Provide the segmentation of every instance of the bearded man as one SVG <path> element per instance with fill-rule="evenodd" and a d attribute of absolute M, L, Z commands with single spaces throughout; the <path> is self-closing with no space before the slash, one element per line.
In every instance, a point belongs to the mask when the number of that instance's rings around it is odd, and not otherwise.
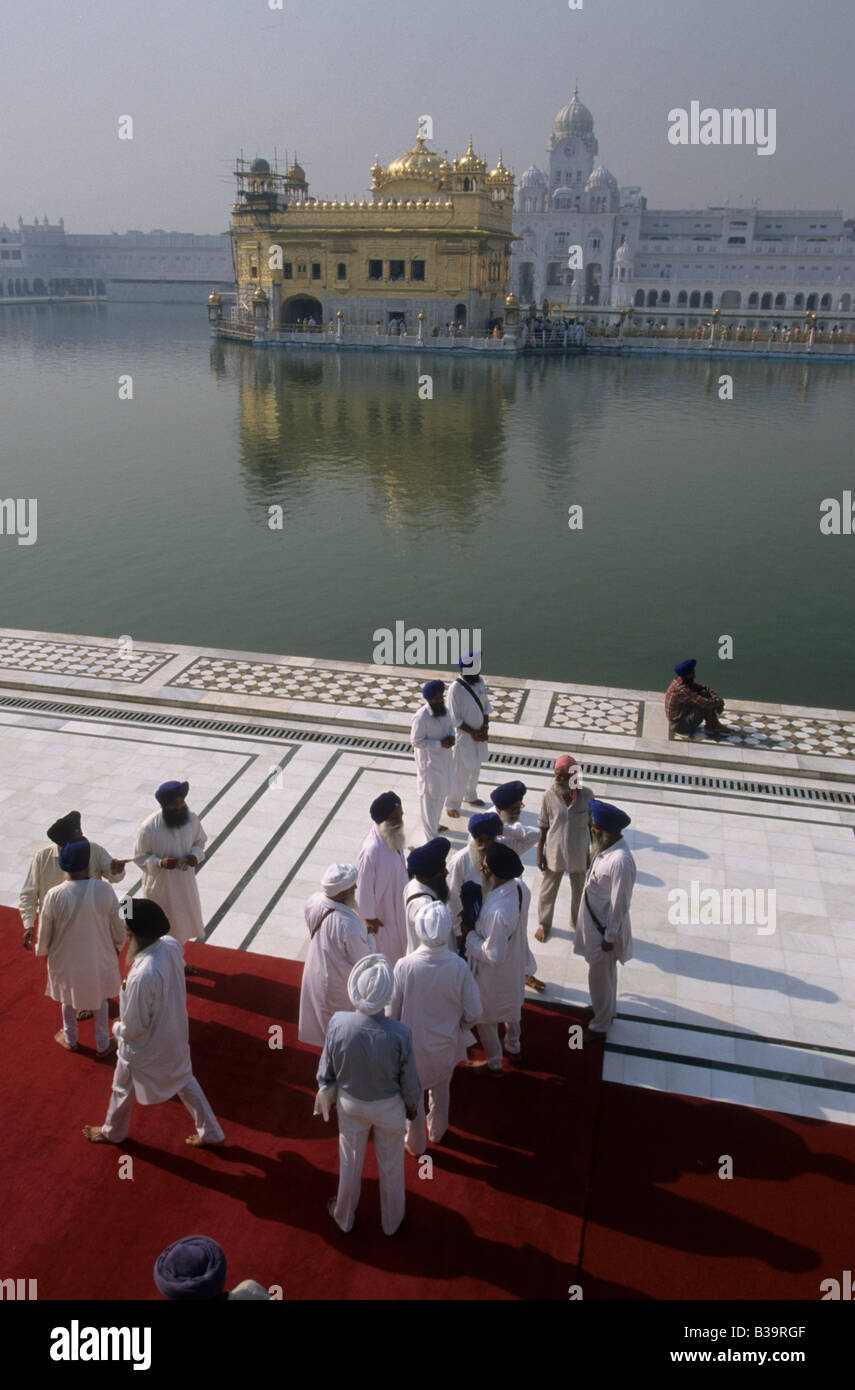
<path fill-rule="evenodd" d="M 593 798 L 590 790 L 579 785 L 579 764 L 571 755 L 562 755 L 555 761 L 553 786 L 543 794 L 539 819 L 540 836 L 536 863 L 542 874 L 538 906 L 539 926 L 534 939 L 545 942 L 551 931 L 557 894 L 564 873 L 568 873 L 571 889 L 571 928 L 576 927 L 589 858 L 590 841 L 589 828 L 589 807 Z"/>
<path fill-rule="evenodd" d="M 483 854 L 502 832 L 502 821 L 497 813 L 476 813 L 468 820 L 469 842 L 453 855 L 448 864 L 449 909 L 456 938 L 459 946 L 464 934 L 464 928 L 473 926 L 482 901 L 487 892 L 486 881 L 483 875 Z"/>
<path fill-rule="evenodd" d="M 369 810 L 373 825 L 361 848 L 357 862 L 358 877 L 357 900 L 358 909 L 375 941 L 375 951 L 385 955 L 392 965 L 407 952 L 407 936 L 403 894 L 408 881 L 403 852 L 406 845 L 406 834 L 403 824 L 403 808 L 400 798 L 392 791 L 381 794 L 372 802 Z"/>
<path fill-rule="evenodd" d="M 127 1135 L 135 1096 L 144 1106 L 165 1102 L 177 1094 L 194 1119 L 196 1130 L 185 1142 L 192 1146 L 224 1144 L 225 1137 L 200 1086 L 193 1074 L 189 1046 L 189 1030 L 181 946 L 170 933 L 170 924 L 161 907 L 151 899 L 126 899 L 129 909 L 126 924 L 130 970 L 120 993 L 120 1018 L 112 1030 L 118 1041 L 118 1055 L 106 1118 L 102 1126 L 85 1126 L 82 1132 L 90 1142 L 122 1144 Z"/>
<path fill-rule="evenodd" d="M 422 826 L 427 839 L 432 840 L 446 827 L 440 824 L 441 813 L 447 798 L 452 795 L 455 784 L 454 763 L 455 723 L 445 704 L 445 684 L 440 680 L 431 680 L 422 687 L 425 703 L 412 720 L 410 738 L 413 746 L 417 772 L 417 785 Z"/>
<path fill-rule="evenodd" d="M 448 902 L 449 890 L 446 862 L 451 846 L 446 837 L 436 837 L 425 845 L 412 850 L 407 857 L 407 871 L 411 877 L 404 894 L 408 947 L 408 954 L 419 948 L 421 943 L 415 929 L 416 918 L 422 909 L 431 901 Z M 457 944 L 449 917 L 449 938 L 447 944 L 450 950 L 456 952 Z"/>
<path fill-rule="evenodd" d="M 490 794 L 490 798 L 503 823 L 502 840 L 521 857 L 525 853 L 538 842 L 539 830 L 533 827 L 525 827 L 520 818 L 522 813 L 527 787 L 522 781 L 516 780 L 498 786 Z"/>
<path fill-rule="evenodd" d="M 466 936 L 466 954 L 480 992 L 483 1013 L 477 1027 L 486 1060 L 469 1064 L 481 1074 L 499 1077 L 503 1074 L 502 1048 L 514 1057 L 521 1054 L 521 1018 L 530 953 L 527 941 L 527 920 L 531 893 L 522 879 L 523 867 L 518 855 L 497 839 L 484 852 L 484 876 L 488 889 L 478 919 Z M 503 1044 L 499 1037 L 499 1024 L 505 1028 Z"/>
<path fill-rule="evenodd" d="M 204 926 L 195 870 L 204 860 L 204 847 L 207 839 L 199 817 L 186 805 L 189 782 L 167 781 L 154 794 L 161 808 L 139 826 L 133 857 L 143 872 L 141 897 L 159 903 L 170 924 L 170 933 L 182 946 L 191 939 L 204 936 Z M 185 975 L 197 974 L 194 966 L 184 965 Z"/>
<path fill-rule="evenodd" d="M 588 871 L 579 914 L 573 953 L 585 956 L 588 966 L 588 979 L 593 1011 L 588 1027 L 583 1032 L 583 1041 L 603 1042 L 616 1014 L 617 994 L 617 962 L 627 962 L 633 955 L 629 908 L 636 877 L 635 862 L 622 835 L 623 829 L 631 823 L 628 814 L 610 804 L 592 798 L 589 807 L 594 856 Z"/>
<path fill-rule="evenodd" d="M 321 890 L 310 897 L 305 906 L 305 920 L 310 933 L 310 941 L 301 983 L 299 1010 L 298 1037 L 301 1042 L 322 1048 L 332 1013 L 352 1008 L 346 986 L 353 965 L 373 951 L 366 926 L 356 910 L 356 886 L 359 872 L 354 864 L 336 863 L 329 866 L 321 880 Z"/>

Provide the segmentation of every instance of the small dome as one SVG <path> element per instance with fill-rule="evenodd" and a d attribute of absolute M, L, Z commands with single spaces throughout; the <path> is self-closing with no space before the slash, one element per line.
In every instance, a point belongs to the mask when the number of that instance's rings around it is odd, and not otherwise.
<path fill-rule="evenodd" d="M 605 189 L 612 191 L 616 191 L 618 186 L 616 178 L 608 169 L 599 164 L 592 172 L 586 184 L 586 191 L 591 191 Z"/>
<path fill-rule="evenodd" d="M 544 190 L 547 186 L 547 178 L 546 174 L 533 165 L 525 171 L 521 177 L 519 186 L 521 190 Z"/>
<path fill-rule="evenodd" d="M 455 162 L 455 167 L 460 171 L 464 172 L 469 171 L 478 172 L 486 170 L 486 161 L 482 160 L 474 153 L 472 136 L 470 136 L 468 147 L 464 155 Z"/>
<path fill-rule="evenodd" d="M 504 165 L 502 152 L 500 151 L 498 162 L 494 169 L 490 172 L 490 177 L 497 180 L 503 180 L 508 178 L 509 172 Z"/>
<path fill-rule="evenodd" d="M 554 122 L 554 133 L 557 138 L 564 138 L 574 135 L 589 136 L 593 134 L 594 124 L 592 113 L 578 99 L 577 87 L 569 104 L 563 108 L 556 114 Z"/>
<path fill-rule="evenodd" d="M 292 180 L 301 182 L 305 182 L 305 172 L 302 166 L 296 160 L 288 167 L 286 177 Z"/>
<path fill-rule="evenodd" d="M 250 172 L 258 174 L 268 174 L 271 172 L 269 162 L 265 159 L 261 157 L 257 157 L 253 161 L 250 167 Z"/>
<path fill-rule="evenodd" d="M 392 177 L 400 177 L 426 175 L 433 175 L 438 171 L 443 161 L 440 156 L 428 148 L 422 136 L 418 136 L 415 147 L 411 150 L 405 152 L 389 164 L 387 174 Z"/>

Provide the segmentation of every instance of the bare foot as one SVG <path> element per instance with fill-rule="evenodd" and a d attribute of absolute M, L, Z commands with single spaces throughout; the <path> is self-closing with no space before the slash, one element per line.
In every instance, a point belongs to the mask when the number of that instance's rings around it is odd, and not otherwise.
<path fill-rule="evenodd" d="M 446 809 L 445 813 L 449 819 L 457 819 L 460 815 L 459 811 L 451 809 Z"/>
<path fill-rule="evenodd" d="M 525 981 L 527 987 L 538 993 L 543 993 L 546 988 L 546 983 L 537 978 L 536 976 L 527 974 Z"/>
<path fill-rule="evenodd" d="M 112 1142 L 103 1136 L 102 1127 L 86 1125 L 83 1128 L 82 1132 L 85 1138 L 93 1143 L 108 1143 Z"/>
<path fill-rule="evenodd" d="M 486 804 L 482 799 L 478 798 L 472 798 L 468 803 L 475 806 L 483 806 Z"/>
<path fill-rule="evenodd" d="M 72 1052 L 77 1051 L 77 1044 L 71 1045 L 66 1041 L 62 1029 L 55 1034 L 54 1039 L 57 1043 L 65 1049 Z"/>
<path fill-rule="evenodd" d="M 93 1016 L 92 1011 L 83 1009 L 78 1011 L 76 1017 L 78 1022 L 90 1020 Z"/>
<path fill-rule="evenodd" d="M 204 1140 L 196 1133 L 192 1133 L 185 1141 L 187 1145 L 194 1147 L 211 1147 L 225 1144 L 225 1137 L 219 1141 L 208 1140 Z"/>

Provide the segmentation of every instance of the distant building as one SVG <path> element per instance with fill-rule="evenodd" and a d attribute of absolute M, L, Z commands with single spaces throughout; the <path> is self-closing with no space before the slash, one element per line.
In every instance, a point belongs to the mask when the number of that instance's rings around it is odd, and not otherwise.
<path fill-rule="evenodd" d="M 596 161 L 599 152 L 593 118 L 575 91 L 570 102 L 556 114 L 549 142 L 547 169 L 531 166 L 520 178 L 513 228 L 519 237 L 512 254 L 511 284 L 524 312 L 530 302 L 546 299 L 569 310 L 633 307 L 658 319 L 702 318 L 718 307 L 724 316 L 762 325 L 782 318 L 799 319 L 809 309 L 834 318 L 852 313 L 855 290 L 855 229 L 840 211 L 772 211 L 755 208 L 709 208 L 705 210 L 651 210 L 639 187 L 621 187 L 612 172 Z M 582 247 L 582 268 L 574 270 L 568 266 L 570 246 Z"/>
<path fill-rule="evenodd" d="M 414 147 L 384 167 L 377 158 L 372 168 L 371 201 L 320 201 L 309 197 L 304 170 L 295 162 L 284 175 L 273 171 L 265 159 L 237 163 L 238 199 L 233 208 L 232 229 L 238 298 L 243 313 L 252 314 L 253 295 L 261 288 L 269 300 L 269 326 L 275 330 L 307 320 L 326 325 L 341 311 L 348 326 L 402 325 L 407 332 L 415 332 L 420 311 L 426 333 L 452 322 L 480 332 L 503 315 L 509 274 L 514 180 L 500 158 L 493 170 L 471 147 L 453 161 L 430 150 L 420 134 Z"/>
<path fill-rule="evenodd" d="M 0 225 L 0 302 L 21 298 L 87 296 L 123 301 L 204 303 L 213 286 L 227 288 L 234 282 L 229 234 L 207 235 L 159 231 L 100 234 L 66 234 L 63 219 L 52 225 L 45 219 L 26 226 L 20 217 L 16 229 Z"/>

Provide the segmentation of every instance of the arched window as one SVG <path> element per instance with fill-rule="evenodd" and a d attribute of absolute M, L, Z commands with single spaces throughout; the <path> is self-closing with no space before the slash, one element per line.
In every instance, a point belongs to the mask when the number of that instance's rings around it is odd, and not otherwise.
<path fill-rule="evenodd" d="M 708 291 L 703 294 L 703 308 L 713 308 L 713 292 Z"/>
<path fill-rule="evenodd" d="M 658 300 L 658 291 L 654 290 L 649 290 L 647 298 L 647 307 L 656 307 Z"/>
<path fill-rule="evenodd" d="M 831 308 L 831 295 L 827 293 L 822 296 L 820 303 L 820 310 L 827 310 Z"/>
<path fill-rule="evenodd" d="M 342 281 L 346 279 L 346 263 L 340 261 L 337 265 L 337 280 Z"/>
<path fill-rule="evenodd" d="M 683 307 L 687 305 L 688 300 L 688 296 L 687 291 L 683 290 L 678 293 L 678 307 Z"/>
<path fill-rule="evenodd" d="M 804 307 L 804 295 L 800 293 L 795 295 L 793 302 L 793 309 L 800 309 Z"/>
<path fill-rule="evenodd" d="M 851 295 L 848 293 L 841 295 L 839 306 L 840 312 L 849 312 L 851 308 Z"/>
<path fill-rule="evenodd" d="M 775 309 L 784 309 L 786 306 L 786 293 L 780 292 L 775 296 L 774 305 Z"/>
<path fill-rule="evenodd" d="M 757 292 L 753 292 L 749 295 L 748 302 L 748 308 L 757 308 L 758 304 L 759 296 Z"/>
<path fill-rule="evenodd" d="M 636 307 L 644 307 L 644 291 L 640 289 L 636 291 L 634 302 Z"/>
<path fill-rule="evenodd" d="M 671 296 L 670 295 L 670 291 L 666 290 L 662 292 L 661 299 L 661 305 L 664 306 L 670 305 Z"/>
<path fill-rule="evenodd" d="M 769 310 L 772 306 L 772 296 L 771 292 L 765 292 L 762 296 L 760 306 L 761 310 Z"/>
<path fill-rule="evenodd" d="M 699 291 L 692 291 L 690 296 L 689 303 L 689 308 L 699 308 L 701 304 L 701 295 Z"/>
<path fill-rule="evenodd" d="M 817 295 L 813 293 L 808 296 L 806 306 L 806 310 L 815 310 L 817 307 Z"/>

